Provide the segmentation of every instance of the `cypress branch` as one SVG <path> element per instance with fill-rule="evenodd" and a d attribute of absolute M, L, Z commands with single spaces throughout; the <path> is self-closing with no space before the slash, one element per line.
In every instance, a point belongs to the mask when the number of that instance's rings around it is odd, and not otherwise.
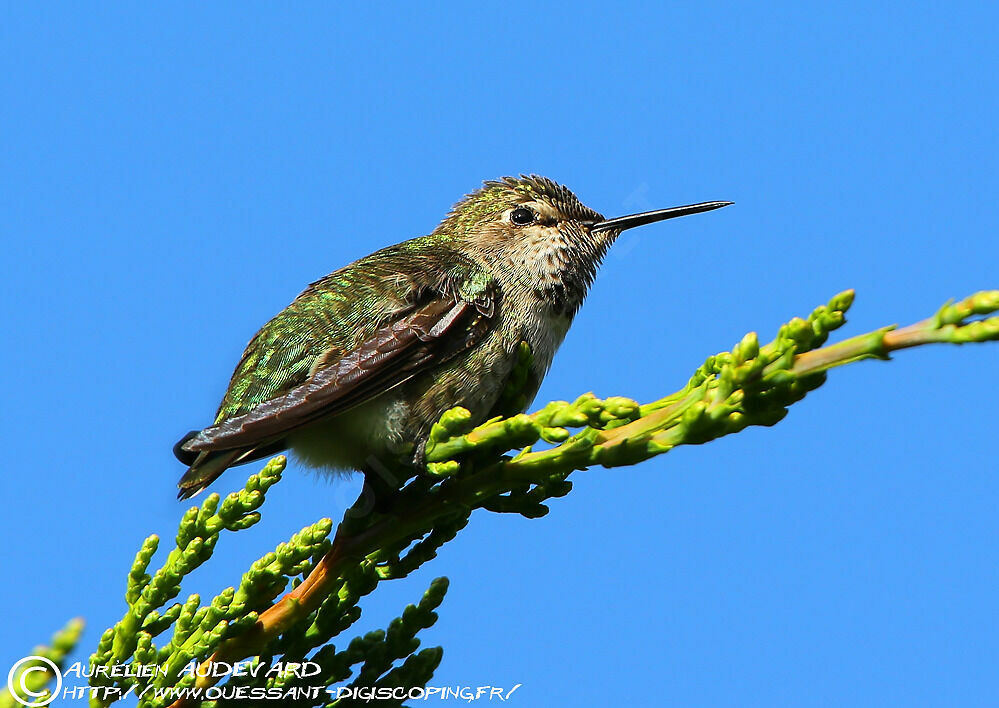
<path fill-rule="evenodd" d="M 333 536 L 333 522 L 326 518 L 306 527 L 253 564 L 240 581 L 203 605 L 197 594 L 175 603 L 185 577 L 210 558 L 223 531 L 237 532 L 258 523 L 267 490 L 281 479 L 285 457 L 274 458 L 239 491 L 222 500 L 215 494 L 184 514 L 173 548 L 156 571 L 149 571 L 160 544 L 152 535 L 141 546 L 126 580 L 124 617 L 102 635 L 90 662 L 92 669 L 126 663 L 156 665 L 166 670 L 150 678 L 93 673 L 90 685 L 136 691 L 140 706 L 187 706 L 188 700 L 147 691 L 151 688 L 210 687 L 219 679 L 184 669 L 196 661 L 204 671 L 213 663 L 250 659 L 252 666 L 270 665 L 271 660 L 312 662 L 320 667 L 319 675 L 305 679 L 285 670 L 232 677 L 225 686 L 291 691 L 307 685 L 335 686 L 353 678 L 350 687 L 414 687 L 426 685 L 442 658 L 441 648 L 420 649 L 419 633 L 433 625 L 447 588 L 446 578 L 435 579 L 418 605 L 410 605 L 387 629 L 356 636 L 338 650 L 333 643 L 360 620 L 359 600 L 384 581 L 404 577 L 434 558 L 439 548 L 460 532 L 476 509 L 535 518 L 548 514 L 550 501 L 571 492 L 571 473 L 596 466 L 615 467 L 636 464 L 684 445 L 702 444 L 753 426 L 772 426 L 784 418 L 789 407 L 825 382 L 830 369 L 866 359 L 888 360 L 894 352 L 931 343 L 966 344 L 999 340 L 999 291 L 984 291 L 942 307 L 932 317 L 905 327 L 890 326 L 824 346 L 831 333 L 843 326 L 854 295 L 847 290 L 804 318 L 793 318 L 765 345 L 751 332 L 729 351 L 710 356 L 678 391 L 644 405 L 623 397 L 600 398 L 588 393 L 571 402 L 553 401 L 534 413 L 501 417 L 473 426 L 471 413 L 459 407 L 445 413 L 433 428 L 425 452 L 428 473 L 407 481 L 387 511 L 369 511 L 367 500 L 359 499 L 344 515 Z M 531 352 L 522 345 L 518 369 L 503 396 L 513 411 L 523 407 L 517 382 L 526 380 Z M 54 641 L 48 656 L 59 663 L 77 639 L 82 625 L 73 622 Z M 310 705 L 346 705 L 323 692 Z M 40 690 L 46 677 L 36 671 L 31 690 Z M 15 700 L 8 694 L 0 694 L 0 708 Z M 173 628 L 168 640 L 157 646 L 156 640 Z M 108 699 L 90 701 L 95 707 L 113 703 Z"/>
<path fill-rule="evenodd" d="M 349 574 L 368 563 L 390 564 L 381 557 L 382 550 L 430 537 L 444 525 L 464 525 L 473 509 L 519 513 L 531 519 L 548 513 L 547 500 L 565 495 L 572 487 L 567 478 L 574 471 L 598 465 L 612 467 L 635 464 L 682 445 L 702 444 L 753 425 L 773 426 L 787 414 L 788 407 L 825 382 L 828 370 L 867 358 L 888 359 L 892 352 L 932 343 L 980 343 L 999 339 L 999 316 L 990 316 L 999 311 L 999 291 L 982 291 L 955 304 L 948 303 L 926 320 L 901 328 L 889 326 L 822 348 L 830 333 L 843 326 L 855 293 L 845 290 L 804 318 L 794 318 L 779 329 L 775 339 L 762 347 L 755 332 L 747 334 L 732 350 L 708 358 L 681 390 L 644 406 L 620 397 L 601 400 L 588 393 L 573 402 L 553 402 L 533 414 L 496 419 L 471 428 L 469 412 L 459 408 L 445 413 L 432 432 L 425 454 L 431 472 L 441 481 L 429 489 L 419 480 L 411 481 L 390 513 L 369 515 L 361 521 L 347 517 L 338 529 L 331 549 L 300 586 L 262 613 L 252 630 L 225 641 L 208 661 L 227 661 L 248 656 L 310 615 Z M 541 441 L 556 444 L 543 449 L 533 449 Z M 410 488 L 419 488 L 419 497 L 407 497 Z M 198 685 L 211 685 L 211 679 L 203 679 Z M 519 450 L 512 458 L 504 453 Z"/>

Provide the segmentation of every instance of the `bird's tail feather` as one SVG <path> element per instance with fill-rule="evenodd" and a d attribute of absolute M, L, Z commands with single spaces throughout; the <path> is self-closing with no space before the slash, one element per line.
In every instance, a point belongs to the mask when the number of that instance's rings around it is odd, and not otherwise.
<path fill-rule="evenodd" d="M 287 446 L 284 440 L 275 441 L 248 448 L 239 448 L 227 450 L 196 452 L 183 450 L 182 445 L 189 436 L 177 443 L 175 451 L 179 459 L 190 466 L 178 483 L 178 499 L 183 500 L 193 497 L 202 491 L 230 467 L 255 461 L 285 450 Z"/>
<path fill-rule="evenodd" d="M 183 500 L 193 497 L 202 491 L 229 467 L 238 463 L 239 458 L 253 451 L 242 449 L 200 452 L 178 483 L 178 499 Z"/>

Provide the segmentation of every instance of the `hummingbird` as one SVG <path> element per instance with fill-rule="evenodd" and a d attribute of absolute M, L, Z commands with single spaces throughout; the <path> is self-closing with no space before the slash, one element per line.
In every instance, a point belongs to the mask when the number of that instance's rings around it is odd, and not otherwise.
<path fill-rule="evenodd" d="M 431 428 L 444 412 L 459 405 L 471 412 L 474 423 L 522 411 L 496 411 L 524 342 L 530 350 L 529 372 L 519 398 L 525 408 L 532 401 L 610 246 L 626 229 L 727 206 L 732 202 L 712 201 L 607 219 L 581 203 L 569 189 L 541 175 L 519 176 L 490 181 L 458 202 L 432 233 L 385 248 L 315 281 L 253 336 L 239 360 L 211 426 L 184 436 L 174 447 L 176 458 L 189 467 L 178 483 L 180 500 L 198 494 L 228 468 L 291 449 L 306 466 L 332 471 L 362 471 L 369 483 L 380 460 L 404 458 L 418 472 Z"/>

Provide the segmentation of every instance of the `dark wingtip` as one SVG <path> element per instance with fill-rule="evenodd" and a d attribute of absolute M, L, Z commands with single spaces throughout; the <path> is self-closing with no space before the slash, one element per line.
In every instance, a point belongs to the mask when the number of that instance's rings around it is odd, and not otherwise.
<path fill-rule="evenodd" d="M 188 466 L 192 465 L 198 456 L 198 452 L 184 449 L 184 445 L 189 441 L 197 436 L 201 431 L 194 430 L 185 435 L 174 445 L 172 449 L 175 456 L 179 461 Z"/>

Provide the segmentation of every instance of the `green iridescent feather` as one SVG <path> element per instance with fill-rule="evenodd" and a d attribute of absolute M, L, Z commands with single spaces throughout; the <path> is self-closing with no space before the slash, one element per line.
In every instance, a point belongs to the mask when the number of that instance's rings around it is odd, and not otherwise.
<path fill-rule="evenodd" d="M 381 250 L 313 283 L 290 305 L 266 324 L 251 340 L 237 366 L 215 420 L 216 424 L 246 412 L 306 381 L 318 361 L 332 352 L 350 352 L 426 291 L 444 292 L 471 301 L 485 292 L 491 276 L 467 258 L 441 244 L 428 243 L 441 238 L 435 235 L 415 239 Z"/>

